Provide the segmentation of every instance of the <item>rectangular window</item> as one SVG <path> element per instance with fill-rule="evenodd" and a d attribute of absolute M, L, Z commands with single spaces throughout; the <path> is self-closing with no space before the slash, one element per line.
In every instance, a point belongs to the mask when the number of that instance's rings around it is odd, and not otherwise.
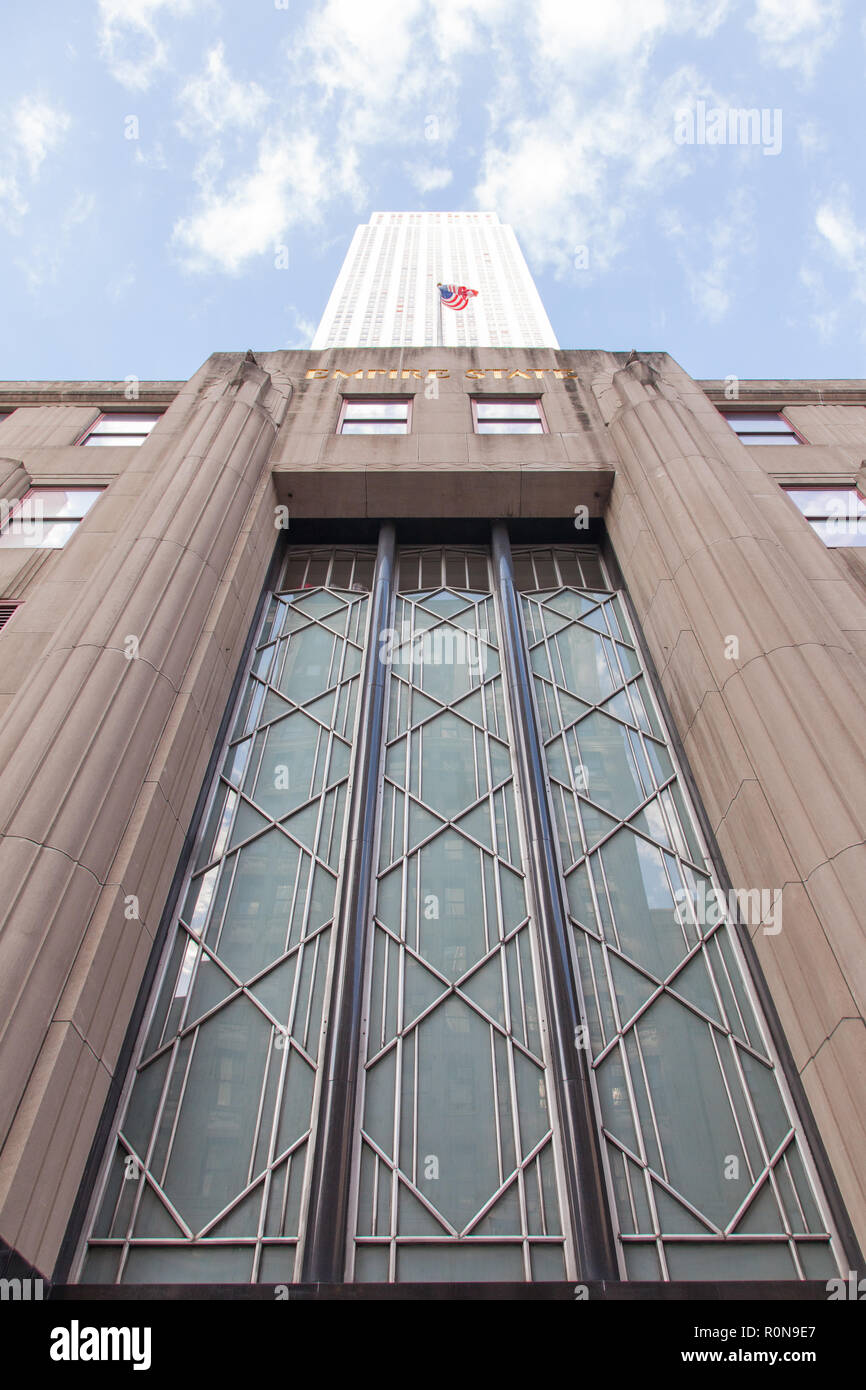
<path fill-rule="evenodd" d="M 82 445 L 95 446 L 138 446 L 144 443 L 160 418 L 160 414 L 152 413 L 103 413 L 78 443 Z"/>
<path fill-rule="evenodd" d="M 721 412 L 729 424 L 745 445 L 795 445 L 805 442 L 794 429 L 781 412 L 762 411 L 743 413 Z"/>
<path fill-rule="evenodd" d="M 501 434 L 505 433 L 538 434 L 548 432 L 539 399 L 513 398 L 486 399 L 480 400 L 472 397 L 473 423 L 475 432 L 481 434 Z"/>
<path fill-rule="evenodd" d="M 785 491 L 812 527 L 828 547 L 857 546 L 866 546 L 866 501 L 854 486 L 831 488 L 785 487 Z"/>
<path fill-rule="evenodd" d="M 31 487 L 8 512 L 4 511 L 0 520 L 0 548 L 62 548 L 76 529 L 80 521 L 94 504 L 103 489 L 98 487 L 85 488 Z"/>
<path fill-rule="evenodd" d="M 373 434 L 409 434 L 411 399 L 378 399 L 362 397 L 343 398 L 337 432 L 344 435 Z"/>

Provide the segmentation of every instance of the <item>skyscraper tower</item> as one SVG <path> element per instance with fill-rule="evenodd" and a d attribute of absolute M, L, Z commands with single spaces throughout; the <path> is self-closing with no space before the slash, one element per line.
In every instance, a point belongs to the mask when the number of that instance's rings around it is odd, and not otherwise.
<path fill-rule="evenodd" d="M 496 213 L 487 211 L 438 212 L 374 212 L 369 223 L 357 228 L 316 333 L 312 349 L 361 346 L 434 346 L 559 347 L 558 343 L 512 227 L 500 223 Z M 479 291 L 466 310 L 457 313 L 439 310 L 438 282 L 463 283 Z"/>

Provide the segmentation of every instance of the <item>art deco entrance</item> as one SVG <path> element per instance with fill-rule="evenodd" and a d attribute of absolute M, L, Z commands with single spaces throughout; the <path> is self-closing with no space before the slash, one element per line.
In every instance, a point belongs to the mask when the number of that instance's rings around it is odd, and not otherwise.
<path fill-rule="evenodd" d="M 838 1272 L 829 1218 L 731 926 L 702 913 L 712 875 L 622 599 L 593 546 L 511 547 L 504 525 L 493 526 L 490 547 L 399 547 L 388 524 L 376 548 L 291 548 L 263 616 L 94 1204 L 78 1279 L 106 1283 L 632 1279 L 824 1279 Z"/>

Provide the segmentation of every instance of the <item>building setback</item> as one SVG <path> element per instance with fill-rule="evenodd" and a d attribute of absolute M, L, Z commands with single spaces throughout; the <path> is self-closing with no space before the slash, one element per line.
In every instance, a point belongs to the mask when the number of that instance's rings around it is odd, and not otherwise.
<path fill-rule="evenodd" d="M 0 384 L 0 732 L 3 907 L 0 922 L 0 1231 L 11 1272 L 28 1266 L 62 1283 L 362 1283 L 584 1281 L 609 1291 L 624 1281 L 747 1284 L 754 1293 L 804 1281 L 821 1297 L 828 1279 L 858 1265 L 865 1227 L 864 753 L 866 383 L 743 381 L 733 402 L 720 382 L 696 382 L 666 354 L 433 345 L 213 354 L 188 382 L 143 382 L 134 401 L 122 381 Z"/>

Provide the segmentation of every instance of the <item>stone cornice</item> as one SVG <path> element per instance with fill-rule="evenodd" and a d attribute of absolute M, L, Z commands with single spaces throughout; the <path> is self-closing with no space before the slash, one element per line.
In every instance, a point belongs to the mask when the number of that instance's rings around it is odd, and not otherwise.
<path fill-rule="evenodd" d="M 738 381 L 738 396 L 733 400 L 726 396 L 726 382 L 722 380 L 700 380 L 696 383 L 713 403 L 729 409 L 766 407 L 776 409 L 789 405 L 824 405 L 841 404 L 866 405 L 866 381 L 859 379 L 804 380 L 756 379 Z"/>
<path fill-rule="evenodd" d="M 183 381 L 142 381 L 137 384 L 137 396 L 132 401 L 125 396 L 130 385 L 125 381 L 0 381 L 0 410 L 14 409 L 19 406 L 33 406 L 59 404 L 109 405 L 134 411 L 145 406 L 167 408 L 187 383 Z"/>

